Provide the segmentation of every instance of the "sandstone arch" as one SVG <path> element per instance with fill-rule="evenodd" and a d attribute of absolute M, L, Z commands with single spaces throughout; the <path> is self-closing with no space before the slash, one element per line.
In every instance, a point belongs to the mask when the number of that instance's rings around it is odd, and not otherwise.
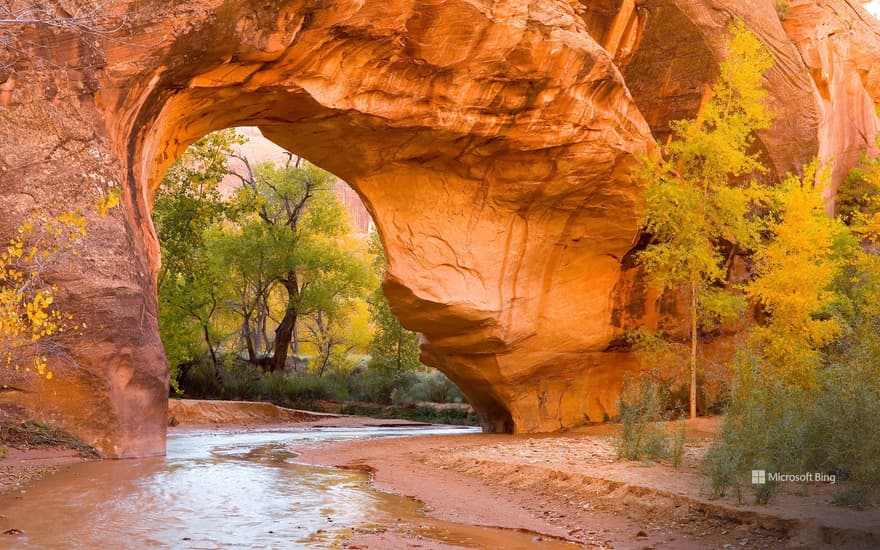
<path fill-rule="evenodd" d="M 704 71 L 694 75 L 694 86 L 708 82 L 720 56 L 721 32 L 731 16 L 742 16 L 773 48 L 780 62 L 770 82 L 774 99 L 789 104 L 784 124 L 761 137 L 779 172 L 816 153 L 849 152 L 857 137 L 877 130 L 871 99 L 880 96 L 875 66 L 864 60 L 879 30 L 851 1 L 801 2 L 784 25 L 765 21 L 775 2 L 764 0 L 746 14 L 735 2 L 686 0 L 576 2 L 567 0 L 335 0 L 195 0 L 127 2 L 133 16 L 124 39 L 110 41 L 35 28 L 30 39 L 49 45 L 38 53 L 51 58 L 52 67 L 31 56 L 0 75 L 0 210 L 0 234 L 5 234 L 34 204 L 87 208 L 102 187 L 119 185 L 124 191 L 124 208 L 95 226 L 82 260 L 58 274 L 66 302 L 96 329 L 87 349 L 78 352 L 82 368 L 61 376 L 64 392 L 45 384 L 15 398 L 51 413 L 114 457 L 163 453 L 167 373 L 156 327 L 155 281 L 158 249 L 149 219 L 150 202 L 164 170 L 189 143 L 213 130 L 236 125 L 258 125 L 269 138 L 343 177 L 359 192 L 374 215 L 388 251 L 389 267 L 385 290 L 404 324 L 424 334 L 423 359 L 447 373 L 468 394 L 489 430 L 552 431 L 600 418 L 612 409 L 623 372 L 635 367 L 626 354 L 608 350 L 639 304 L 621 283 L 621 262 L 637 238 L 636 190 L 627 176 L 634 154 L 652 144 L 651 126 L 696 107 L 673 86 L 651 90 L 650 78 L 635 78 L 658 63 L 656 18 L 660 10 L 675 10 L 675 20 L 704 41 L 696 50 L 684 43 L 676 55 L 698 55 Z M 816 115 L 845 96 L 857 123 L 849 127 Z M 826 30 L 836 25 L 854 29 L 845 42 Z M 810 23 L 817 13 L 828 20 L 821 34 Z M 816 83 L 831 82 L 824 96 Z"/>

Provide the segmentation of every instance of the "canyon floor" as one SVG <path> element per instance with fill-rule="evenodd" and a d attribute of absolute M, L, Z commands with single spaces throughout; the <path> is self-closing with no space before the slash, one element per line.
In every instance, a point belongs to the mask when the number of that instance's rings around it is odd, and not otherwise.
<path fill-rule="evenodd" d="M 455 522 L 529 530 L 539 539 L 545 537 L 571 541 L 588 548 L 676 549 L 785 548 L 880 548 L 880 511 L 843 508 L 831 503 L 837 487 L 828 484 L 790 485 L 767 506 L 753 505 L 753 494 L 744 493 L 741 502 L 734 496 L 712 499 L 708 479 L 699 472 L 699 463 L 719 423 L 719 418 L 701 418 L 688 422 L 684 461 L 677 469 L 664 462 L 618 461 L 613 440 L 617 427 L 613 424 L 592 426 L 565 435 L 523 436 L 481 434 L 390 439 L 333 443 L 300 450 L 299 461 L 369 471 L 377 488 L 417 499 L 431 516 Z M 407 525 L 357 531 L 346 541 L 346 548 L 450 548 L 440 543 L 426 541 Z"/>
<path fill-rule="evenodd" d="M 589 426 L 570 433 L 539 436 L 480 434 L 391 438 L 327 443 L 296 448 L 298 462 L 367 471 L 378 489 L 417 499 L 428 515 L 442 522 L 508 528 L 529 534 L 530 548 L 555 547 L 561 541 L 570 541 L 573 547 L 626 549 L 839 548 L 880 548 L 880 511 L 844 508 L 831 504 L 838 486 L 827 484 L 791 484 L 767 506 L 753 505 L 753 494 L 712 498 L 707 478 L 699 472 L 700 460 L 719 425 L 719 418 L 701 418 L 688 422 L 684 457 L 678 469 L 665 462 L 634 462 L 617 460 L 614 442 L 617 426 L 613 424 Z M 169 415 L 178 425 L 170 430 L 249 428 L 282 425 L 309 427 L 337 427 L 411 425 L 415 423 L 285 410 L 270 405 L 229 402 L 184 401 L 174 405 Z M 86 458 L 69 449 L 12 449 L 0 462 L 0 493 L 26 492 L 30 482 Z M 392 524 L 361 527 L 348 531 L 339 544 L 348 549 L 429 548 L 445 549 L 462 547 L 431 534 L 431 527 L 403 519 Z"/>

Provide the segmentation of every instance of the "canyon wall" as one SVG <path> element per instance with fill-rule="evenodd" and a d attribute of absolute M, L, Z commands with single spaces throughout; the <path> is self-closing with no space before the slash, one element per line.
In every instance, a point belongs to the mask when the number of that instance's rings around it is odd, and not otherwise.
<path fill-rule="evenodd" d="M 626 327 L 656 316 L 654 300 L 632 269 L 630 252 L 638 242 L 638 189 L 629 176 L 636 155 L 667 135 L 669 120 L 695 115 L 704 87 L 716 77 L 729 21 L 739 17 L 767 44 L 777 62 L 765 79 L 776 120 L 758 139 L 775 178 L 818 155 L 835 161 L 834 182 L 837 186 L 879 129 L 874 106 L 880 99 L 880 25 L 851 0 L 792 1 L 783 21 L 773 0 L 744 3 L 727 0 L 494 0 L 154 0 L 117 2 L 98 33 L 30 24 L 17 29 L 16 49 L 3 49 L 0 79 L 0 237 L 6 238 L 33 209 L 86 211 L 92 225 L 81 255 L 53 272 L 63 306 L 88 323 L 87 341 L 74 348 L 76 366 L 59 367 L 53 381 L 20 381 L 0 398 L 37 409 L 95 444 L 109 457 L 130 457 L 164 453 L 167 368 L 157 330 L 156 275 L 160 260 L 149 209 L 165 170 L 189 144 L 211 131 L 234 126 L 258 126 L 269 139 L 345 179 L 360 194 L 377 224 L 389 258 L 384 290 L 405 327 L 422 332 L 422 360 L 446 373 L 468 395 L 488 431 L 555 431 L 612 414 L 623 377 L 639 365 L 616 345 Z M 111 188 L 122 189 L 122 207 L 99 219 L 90 207 Z M 77 13 L 77 0 L 57 2 L 61 14 Z"/>

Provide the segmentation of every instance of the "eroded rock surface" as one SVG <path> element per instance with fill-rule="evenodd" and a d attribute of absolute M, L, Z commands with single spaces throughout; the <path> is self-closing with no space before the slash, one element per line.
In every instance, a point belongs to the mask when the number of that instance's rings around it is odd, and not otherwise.
<path fill-rule="evenodd" d="M 25 40 L 46 45 L 21 56 L 0 74 L 0 233 L 6 236 L 35 205 L 54 211 L 90 208 L 102 189 L 122 187 L 123 208 L 94 223 L 83 256 L 56 274 L 64 304 L 92 326 L 88 344 L 77 350 L 78 369 L 58 369 L 59 376 L 13 398 L 53 416 L 113 457 L 163 453 L 168 373 L 157 331 L 155 274 L 160 260 L 150 217 L 151 201 L 166 169 L 187 145 L 211 131 L 233 126 L 258 125 L 268 138 L 344 178 L 362 195 L 377 224 L 388 253 L 387 296 L 405 326 L 423 333 L 423 360 L 445 372 L 465 391 L 489 430 L 554 431 L 612 414 L 623 376 L 638 367 L 628 354 L 610 350 L 630 320 L 640 318 L 654 306 L 622 266 L 638 235 L 637 189 L 628 176 L 635 155 L 666 135 L 669 120 L 693 115 L 723 55 L 724 30 L 733 17 L 741 17 L 772 50 L 778 62 L 766 79 L 777 121 L 759 140 L 777 177 L 816 155 L 835 159 L 837 185 L 878 129 L 872 103 L 880 99 L 877 57 L 880 26 L 851 0 L 793 1 L 785 22 L 779 20 L 775 0 L 668 0 L 577 2 L 570 0 L 331 0 L 114 2 L 114 9 L 129 13 L 128 23 L 111 38 L 42 27 L 25 28 Z"/>

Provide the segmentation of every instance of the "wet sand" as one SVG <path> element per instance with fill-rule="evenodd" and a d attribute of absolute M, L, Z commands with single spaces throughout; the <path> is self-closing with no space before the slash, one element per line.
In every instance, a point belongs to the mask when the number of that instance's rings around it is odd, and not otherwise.
<path fill-rule="evenodd" d="M 565 434 L 525 436 L 474 434 L 411 437 L 323 443 L 296 448 L 298 462 L 367 471 L 378 489 L 418 500 L 429 515 L 442 521 L 521 530 L 537 549 L 562 539 L 586 548 L 644 549 L 817 548 L 880 548 L 880 512 L 876 509 L 856 510 L 834 506 L 831 502 L 837 487 L 826 484 L 794 485 L 767 506 L 755 506 L 749 493 L 739 503 L 734 496 L 712 500 L 707 480 L 699 471 L 700 460 L 719 423 L 718 419 L 703 418 L 688 422 L 688 439 L 681 467 L 662 462 L 642 463 L 617 460 L 613 444 L 616 425 L 596 425 Z M 265 404 L 186 402 L 188 423 L 173 427 L 172 431 L 264 428 L 274 426 L 323 427 L 417 426 L 414 422 L 270 409 Z M 345 537 L 345 548 L 459 548 L 423 525 L 414 525 L 403 518 L 387 526 L 354 530 Z M 13 451 L 0 461 L 0 493 L 27 489 L 25 483 L 82 459 L 71 450 Z"/>
<path fill-rule="evenodd" d="M 8 448 L 8 455 L 0 459 L 0 495 L 11 493 L 19 493 L 26 490 L 28 484 L 60 470 L 70 465 L 91 460 L 83 457 L 76 451 L 64 448 L 38 449 L 24 449 Z"/>
<path fill-rule="evenodd" d="M 707 479 L 699 473 L 699 461 L 718 422 L 714 418 L 690 421 L 683 465 L 677 469 L 663 462 L 647 464 L 617 460 L 612 441 L 615 426 L 595 426 L 573 434 L 541 436 L 480 435 L 438 436 L 331 443 L 299 450 L 303 462 L 369 471 L 377 488 L 419 500 L 431 516 L 462 523 L 513 528 L 573 540 L 589 548 L 676 549 L 745 548 L 880 548 L 880 513 L 875 509 L 860 511 L 832 505 L 831 500 L 837 488 L 827 485 L 794 486 L 766 506 L 753 505 L 750 493 L 739 503 L 733 496 L 711 499 Z M 383 548 L 388 541 L 371 535 L 354 533 L 349 542 L 352 548 Z M 421 542 L 401 533 L 392 547 L 414 547 Z"/>

